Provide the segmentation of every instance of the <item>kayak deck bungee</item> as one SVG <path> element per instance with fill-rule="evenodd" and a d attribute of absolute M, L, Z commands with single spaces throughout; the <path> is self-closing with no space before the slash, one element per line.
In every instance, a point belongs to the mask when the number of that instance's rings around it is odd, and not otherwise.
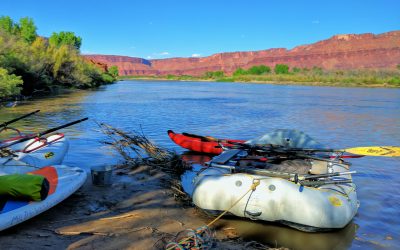
<path fill-rule="evenodd" d="M 10 149 L 14 152 L 15 156 L 6 157 L 0 158 L 0 166 L 5 165 L 29 165 L 37 167 L 42 167 L 50 165 L 57 165 L 61 164 L 68 150 L 69 146 L 69 142 L 62 133 L 58 133 L 44 137 L 31 139 L 21 143 L 16 144 L 11 146 Z M 10 144 L 15 141 L 9 141 Z"/>
<path fill-rule="evenodd" d="M 184 133 L 181 134 L 173 132 L 172 130 L 168 130 L 167 132 L 171 140 L 178 145 L 184 148 L 195 152 L 211 154 L 217 155 L 223 152 L 223 147 L 229 148 L 235 146 L 234 142 L 235 143 L 244 143 L 244 140 L 221 139 L 217 139 L 210 137 L 200 136 L 192 134 Z"/>
<path fill-rule="evenodd" d="M 89 119 L 86 117 L 72 122 L 37 133 L 22 136 L 22 138 L 16 138 L 12 141 L 8 141 L 0 144 L 0 156 L 4 150 L 7 157 L 1 157 L 0 160 L 0 165 L 29 165 L 39 167 L 47 166 L 48 165 L 61 164 L 68 149 L 69 145 L 63 134 L 53 134 L 44 139 L 44 136 L 53 133 L 58 130 L 65 128 Z M 14 119 L 13 121 L 20 119 L 21 118 Z M 9 124 L 11 121 L 6 123 Z"/>

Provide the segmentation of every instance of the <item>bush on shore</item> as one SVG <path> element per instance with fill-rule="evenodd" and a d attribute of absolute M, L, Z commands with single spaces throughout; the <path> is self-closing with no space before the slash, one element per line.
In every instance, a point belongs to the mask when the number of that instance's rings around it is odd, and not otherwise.
<path fill-rule="evenodd" d="M 13 74 L 8 74 L 7 70 L 3 68 L 0 67 L 0 98 L 2 97 L 16 95 L 20 93 L 22 81 L 20 77 Z"/>
<path fill-rule="evenodd" d="M 21 18 L 18 24 L 9 17 L 3 15 L 0 19 L 0 66 L 1 70 L 0 83 L 0 98 L 5 98 L 16 95 L 30 95 L 36 91 L 44 90 L 49 91 L 55 86 L 71 88 L 88 88 L 98 86 L 104 83 L 110 83 L 115 81 L 117 76 L 114 67 L 112 72 L 104 72 L 91 63 L 85 60 L 80 54 L 81 38 L 77 36 L 72 32 L 65 32 L 55 33 L 48 39 L 37 35 L 36 28 L 32 19 L 28 18 Z"/>

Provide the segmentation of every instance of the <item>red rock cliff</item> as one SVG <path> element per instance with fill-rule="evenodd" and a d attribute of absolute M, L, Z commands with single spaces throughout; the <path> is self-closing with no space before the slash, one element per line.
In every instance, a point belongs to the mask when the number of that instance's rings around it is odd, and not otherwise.
<path fill-rule="evenodd" d="M 239 52 L 219 53 L 207 57 L 193 58 L 174 58 L 149 60 L 124 56 L 104 55 L 84 55 L 90 60 L 111 66 L 114 65 L 118 66 L 120 75 L 165 75 L 169 74 L 178 75 L 191 75 L 198 76 L 203 74 L 208 71 L 222 70 L 227 73 L 231 73 L 239 67 L 246 68 L 256 65 L 262 64 L 273 67 L 277 64 L 286 64 L 292 67 L 305 67 L 309 68 L 316 66 L 326 69 L 351 69 L 374 68 L 393 68 L 400 63 L 400 31 L 394 31 L 376 35 L 368 33 L 359 35 L 350 34 L 346 35 L 338 35 L 334 36 L 329 39 L 320 41 L 313 44 L 299 46 L 289 50 L 283 48 L 246 52 Z"/>

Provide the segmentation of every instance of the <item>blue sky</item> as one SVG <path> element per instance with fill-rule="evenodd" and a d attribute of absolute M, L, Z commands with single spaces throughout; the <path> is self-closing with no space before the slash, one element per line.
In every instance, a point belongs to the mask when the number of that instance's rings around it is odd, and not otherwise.
<path fill-rule="evenodd" d="M 0 0 L 0 16 L 6 15 L 16 20 L 26 16 L 33 17 L 40 35 L 48 36 L 55 31 L 73 31 L 84 40 L 80 51 L 87 54 L 104 54 L 125 55 L 146 58 L 155 58 L 205 56 L 221 52 L 247 51 L 282 47 L 290 48 L 328 38 L 336 34 L 358 33 L 381 33 L 400 29 L 400 0 L 359 1 L 343 0 L 327 1 L 307 1 L 229 0 L 165 1 L 145 0 L 140 1 L 118 0 L 107 1 L 97 0 Z"/>

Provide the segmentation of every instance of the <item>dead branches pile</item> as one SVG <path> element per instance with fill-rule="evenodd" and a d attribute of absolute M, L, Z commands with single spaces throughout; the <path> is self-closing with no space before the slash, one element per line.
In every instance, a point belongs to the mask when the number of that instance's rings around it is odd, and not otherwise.
<path fill-rule="evenodd" d="M 173 175 L 176 177 L 180 176 L 189 167 L 181 159 L 179 155 L 173 151 L 157 146 L 144 136 L 143 132 L 139 133 L 134 131 L 129 133 L 106 124 L 102 123 L 99 125 L 102 130 L 109 138 L 112 142 L 104 142 L 107 144 L 112 145 L 117 152 L 124 158 L 126 165 L 133 168 L 143 165 L 146 165 L 151 167 Z"/>

